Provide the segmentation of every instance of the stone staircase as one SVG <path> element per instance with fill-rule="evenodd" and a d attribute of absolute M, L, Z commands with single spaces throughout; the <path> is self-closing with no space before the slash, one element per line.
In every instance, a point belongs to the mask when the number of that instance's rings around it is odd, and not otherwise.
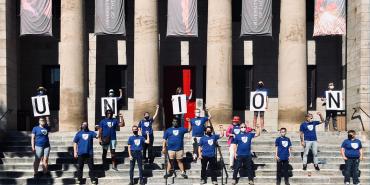
<path fill-rule="evenodd" d="M 49 162 L 49 169 L 51 172 L 51 177 L 42 177 L 39 179 L 33 179 L 33 164 L 34 156 L 31 151 L 30 142 L 30 132 L 10 132 L 0 142 L 0 184 L 75 184 L 77 164 L 73 157 L 72 139 L 75 133 L 67 132 L 50 133 L 51 146 L 51 150 Z M 293 149 L 293 158 L 290 163 L 293 169 L 293 176 L 290 180 L 292 184 L 334 185 L 343 184 L 343 177 L 341 169 L 344 163 L 339 152 L 341 143 L 347 136 L 346 132 L 338 133 L 331 132 L 329 133 L 322 132 L 318 133 L 319 145 L 319 158 L 321 171 L 317 172 L 313 169 L 313 165 L 309 163 L 307 172 L 302 170 L 302 164 L 301 153 L 303 150 L 299 142 L 299 134 L 295 132 L 287 134 L 292 139 Z M 99 184 L 128 184 L 129 180 L 129 162 L 127 150 L 127 139 L 130 134 L 126 131 L 118 132 L 118 167 L 119 171 L 107 170 L 102 165 L 101 155 L 102 151 L 97 140 L 94 143 L 94 161 Z M 265 134 L 254 140 L 253 149 L 256 155 L 254 159 L 256 171 L 255 185 L 271 185 L 275 184 L 276 172 L 276 163 L 273 158 L 274 154 L 274 142 L 279 133 L 274 132 Z M 165 180 L 163 174 L 164 159 L 161 155 L 162 132 L 155 132 L 155 157 L 154 165 L 144 164 L 144 174 L 147 184 L 165 184 Z M 187 173 L 190 179 L 184 179 L 179 176 L 174 179 L 175 184 L 199 184 L 200 180 L 200 162 L 194 163 L 190 162 L 192 147 L 190 139 L 185 138 L 185 151 L 189 152 L 186 159 Z M 370 166 L 369 133 L 362 132 L 358 134 L 358 138 L 362 140 L 364 146 L 365 158 L 360 164 L 361 175 L 360 179 L 362 184 L 370 184 Z M 228 150 L 225 137 L 220 142 L 225 163 L 228 163 Z M 239 184 L 248 184 L 247 178 L 240 178 Z M 88 168 L 85 164 L 84 173 L 84 178 L 88 177 Z M 228 170 L 229 175 L 228 184 L 230 184 L 232 175 L 232 171 Z M 90 179 L 86 178 L 86 184 L 90 184 Z M 168 183 L 172 182 L 172 178 L 168 178 Z M 219 184 L 221 184 L 221 177 L 219 177 Z M 138 175 L 137 169 L 134 175 Z"/>

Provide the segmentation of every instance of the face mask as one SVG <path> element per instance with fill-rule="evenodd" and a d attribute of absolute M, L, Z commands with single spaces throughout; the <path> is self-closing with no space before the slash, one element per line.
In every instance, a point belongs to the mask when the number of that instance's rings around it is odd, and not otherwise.
<path fill-rule="evenodd" d="M 149 116 L 147 116 L 143 117 L 147 120 L 149 120 Z"/>
<path fill-rule="evenodd" d="M 178 128 L 179 126 L 177 122 L 174 122 L 172 123 L 173 127 Z"/>
<path fill-rule="evenodd" d="M 212 134 L 212 132 L 211 131 L 207 131 L 206 134 L 206 135 L 211 136 Z"/>
<path fill-rule="evenodd" d="M 264 86 L 261 84 L 256 85 L 260 88 L 262 88 Z"/>
<path fill-rule="evenodd" d="M 329 89 L 334 89 L 334 86 L 329 86 Z"/>
<path fill-rule="evenodd" d="M 82 125 L 82 129 L 85 130 L 87 130 L 87 125 Z"/>
<path fill-rule="evenodd" d="M 114 93 L 109 93 L 109 97 L 114 97 Z"/>
<path fill-rule="evenodd" d="M 196 118 L 197 117 L 200 117 L 200 113 L 195 113 Z"/>
<path fill-rule="evenodd" d="M 240 130 L 241 132 L 245 132 L 246 130 L 246 128 L 241 128 Z"/>
<path fill-rule="evenodd" d="M 45 93 L 42 91 L 38 91 L 39 96 L 40 95 L 43 95 Z"/>
<path fill-rule="evenodd" d="M 135 135 L 138 135 L 138 131 L 133 131 L 134 136 Z"/>
<path fill-rule="evenodd" d="M 354 136 L 350 134 L 348 134 L 348 139 L 350 139 L 350 140 L 354 138 Z"/>
<path fill-rule="evenodd" d="M 41 127 L 42 126 L 45 126 L 46 122 L 44 121 L 42 122 L 40 122 Z"/>

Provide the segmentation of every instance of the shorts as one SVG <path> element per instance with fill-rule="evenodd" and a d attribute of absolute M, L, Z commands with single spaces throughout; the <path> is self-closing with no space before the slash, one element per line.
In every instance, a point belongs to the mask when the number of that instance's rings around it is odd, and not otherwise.
<path fill-rule="evenodd" d="M 104 150 L 108 150 L 109 146 L 111 150 L 115 150 L 116 149 L 117 141 L 118 140 L 111 140 L 109 145 L 102 145 L 102 146 Z"/>
<path fill-rule="evenodd" d="M 39 160 L 43 157 L 44 158 L 48 158 L 49 156 L 50 150 L 50 146 L 46 147 L 43 147 L 35 146 L 35 160 Z"/>
<path fill-rule="evenodd" d="M 183 159 L 184 151 L 185 150 L 173 151 L 169 150 L 168 152 L 169 156 L 169 159 L 175 159 L 180 160 L 178 159 Z"/>
<path fill-rule="evenodd" d="M 254 111 L 254 116 L 257 117 L 258 117 L 258 113 L 260 116 L 260 117 L 264 117 L 264 112 L 266 111 Z"/>

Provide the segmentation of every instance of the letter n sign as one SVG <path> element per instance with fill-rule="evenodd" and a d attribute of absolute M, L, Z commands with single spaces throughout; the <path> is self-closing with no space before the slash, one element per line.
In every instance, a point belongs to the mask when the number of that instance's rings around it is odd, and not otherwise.
<path fill-rule="evenodd" d="M 101 111 L 103 117 L 105 116 L 105 112 L 108 110 L 112 110 L 113 112 L 113 117 L 117 116 L 117 98 L 113 97 L 102 97 L 101 100 L 101 109 L 102 113 Z"/>
<path fill-rule="evenodd" d="M 182 95 L 172 95 L 172 99 L 173 113 L 174 115 L 179 114 L 183 114 L 187 113 L 187 108 L 186 95 L 184 94 L 180 94 Z"/>
<path fill-rule="evenodd" d="M 326 96 L 326 110 L 344 110 L 344 106 L 343 95 L 341 91 L 327 91 L 325 92 Z"/>
<path fill-rule="evenodd" d="M 267 102 L 267 93 L 263 91 L 253 91 L 255 92 L 251 92 L 250 97 L 250 111 L 264 111 L 266 110 Z"/>
<path fill-rule="evenodd" d="M 50 114 L 48 98 L 47 94 L 42 96 L 37 96 L 31 97 L 32 104 L 33 108 L 34 117 L 47 116 L 51 115 Z"/>

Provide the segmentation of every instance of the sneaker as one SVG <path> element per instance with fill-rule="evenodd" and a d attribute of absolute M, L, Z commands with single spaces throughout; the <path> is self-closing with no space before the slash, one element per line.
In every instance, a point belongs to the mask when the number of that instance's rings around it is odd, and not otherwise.
<path fill-rule="evenodd" d="M 320 171 L 319 165 L 314 165 L 316 171 Z"/>
<path fill-rule="evenodd" d="M 307 164 L 304 164 L 303 166 L 303 170 L 306 171 L 307 169 Z"/>
<path fill-rule="evenodd" d="M 76 184 L 82 184 L 82 179 L 77 179 L 76 182 Z"/>
<path fill-rule="evenodd" d="M 236 185 L 237 184 L 236 180 L 233 180 L 231 183 L 231 185 Z"/>
<path fill-rule="evenodd" d="M 181 175 L 181 177 L 185 178 L 183 179 L 188 179 L 188 177 L 185 172 L 183 172 L 179 175 Z"/>
<path fill-rule="evenodd" d="M 285 185 L 290 185 L 289 180 L 285 180 Z"/>
<path fill-rule="evenodd" d="M 164 178 L 168 178 L 172 176 L 174 174 L 172 172 L 168 172 L 168 173 L 164 175 Z"/>
<path fill-rule="evenodd" d="M 269 132 L 265 129 L 262 129 L 262 133 L 267 133 Z"/>
<path fill-rule="evenodd" d="M 97 184 L 97 180 L 95 178 L 91 180 L 92 185 L 93 184 Z"/>
<path fill-rule="evenodd" d="M 349 182 L 345 182 L 345 185 L 349 185 L 351 183 Z"/>
<path fill-rule="evenodd" d="M 135 183 L 131 182 L 127 185 L 135 185 L 133 184 Z"/>
<path fill-rule="evenodd" d="M 112 170 L 117 171 L 118 171 L 118 169 L 115 165 L 114 167 L 113 165 Z"/>
<path fill-rule="evenodd" d="M 201 179 L 200 182 L 200 184 L 207 184 L 206 180 L 205 179 Z"/>
<path fill-rule="evenodd" d="M 254 181 L 253 180 L 249 180 L 249 185 L 254 185 Z"/>
<path fill-rule="evenodd" d="M 214 185 L 218 185 L 217 181 L 212 181 L 212 184 Z"/>
<path fill-rule="evenodd" d="M 233 166 L 229 166 L 229 170 L 234 170 L 234 167 Z"/>

